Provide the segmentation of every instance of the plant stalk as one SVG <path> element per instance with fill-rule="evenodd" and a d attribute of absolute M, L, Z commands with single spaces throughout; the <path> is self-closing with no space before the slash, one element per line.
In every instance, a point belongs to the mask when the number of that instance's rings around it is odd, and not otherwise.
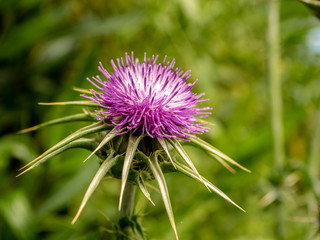
<path fill-rule="evenodd" d="M 309 163 L 309 172 L 312 177 L 316 179 L 319 179 L 319 172 L 320 164 L 319 166 L 320 152 L 320 148 L 319 150 L 320 142 L 320 109 L 318 109 L 317 116 L 317 118 L 315 126 L 315 130 L 313 131 L 314 135 L 311 145 Z"/>
<path fill-rule="evenodd" d="M 315 194 L 317 199 L 320 199 L 320 182 L 319 177 L 320 179 L 319 173 L 320 163 L 319 158 L 320 160 L 320 148 L 319 150 L 320 142 L 320 109 L 318 109 L 316 122 L 314 132 L 313 130 L 314 135 L 311 143 L 310 154 L 308 165 L 310 178 L 312 185 L 314 193 Z"/>
<path fill-rule="evenodd" d="M 119 231 L 120 229 L 120 231 L 117 237 L 117 240 L 122 240 L 137 239 L 136 236 L 134 229 L 134 225 L 132 225 L 132 219 L 134 211 L 134 203 L 136 186 L 131 184 L 127 182 L 124 190 L 123 201 L 120 210 Z"/>
<path fill-rule="evenodd" d="M 281 76 L 280 67 L 280 39 L 279 35 L 280 19 L 280 1 L 276 0 L 269 0 L 268 21 L 268 61 L 269 83 L 270 101 L 271 119 L 273 142 L 274 174 L 280 173 L 279 177 L 282 178 L 282 172 L 284 165 L 284 138 L 283 133 L 282 110 Z M 277 239 L 285 239 L 284 224 L 284 207 L 281 200 L 281 178 L 280 183 L 276 186 L 278 194 L 278 202 L 275 207 L 276 213 L 275 228 L 275 232 Z"/>
<path fill-rule="evenodd" d="M 270 0 L 269 4 L 268 21 L 268 55 L 269 87 L 270 94 L 271 114 L 271 119 L 273 135 L 274 161 L 274 165 L 275 169 L 282 169 L 284 164 L 284 139 L 283 134 L 282 111 L 282 99 L 280 71 L 280 49 L 279 24 L 280 1 Z"/>
<path fill-rule="evenodd" d="M 131 184 L 128 182 L 127 181 L 126 186 L 124 192 L 123 203 L 120 210 L 120 215 L 121 217 L 125 217 L 132 218 L 134 207 L 134 202 L 136 186 Z"/>

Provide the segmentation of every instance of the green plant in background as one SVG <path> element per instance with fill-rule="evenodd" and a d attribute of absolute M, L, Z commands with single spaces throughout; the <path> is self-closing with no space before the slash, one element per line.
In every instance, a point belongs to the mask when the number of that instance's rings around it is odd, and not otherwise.
<path fill-rule="evenodd" d="M 100 167 L 89 186 L 82 201 L 81 205 L 72 223 L 76 222 L 87 202 L 105 175 L 121 179 L 119 206 L 121 217 L 115 228 L 117 239 L 145 239 L 144 234 L 134 210 L 135 189 L 136 185 L 148 200 L 154 205 L 147 187 L 147 182 L 153 180 L 157 181 L 168 216 L 176 238 L 178 237 L 167 186 L 163 173 L 174 172 L 180 172 L 198 181 L 237 207 L 244 211 L 226 195 L 209 181 L 199 174 L 195 166 L 184 149 L 183 144 L 191 144 L 203 150 L 223 164 L 228 169 L 233 171 L 230 163 L 244 170 L 249 171 L 208 143 L 198 138 L 195 134 L 201 134 L 209 130 L 202 125 L 209 124 L 201 119 L 210 113 L 211 107 L 197 108 L 198 103 L 207 101 L 201 98 L 204 94 L 195 94 L 190 91 L 195 83 L 186 83 L 190 76 L 190 71 L 183 72 L 178 68 L 174 69 L 175 61 L 166 62 L 166 57 L 160 65 L 156 63 L 158 57 L 147 58 L 145 54 L 143 63 L 139 63 L 132 53 L 131 57 L 126 54 L 126 58 L 117 59 L 117 64 L 111 61 L 114 72 L 110 73 L 100 63 L 99 70 L 105 78 L 95 77 L 88 79 L 98 90 L 90 90 L 78 89 L 88 101 L 77 101 L 54 103 L 49 103 L 45 105 L 73 105 L 84 106 L 84 113 L 69 116 L 38 125 L 21 131 L 21 133 L 32 131 L 48 125 L 77 121 L 88 121 L 93 123 L 71 134 L 22 168 L 26 169 L 17 176 L 19 176 L 48 160 L 71 148 L 84 148 L 92 151 L 85 161 L 95 154 L 99 157 Z M 170 151 L 176 151 L 183 161 L 179 161 Z"/>

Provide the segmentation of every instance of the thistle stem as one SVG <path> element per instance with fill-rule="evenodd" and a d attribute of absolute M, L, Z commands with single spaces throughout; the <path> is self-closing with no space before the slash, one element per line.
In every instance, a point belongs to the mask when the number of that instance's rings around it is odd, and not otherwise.
<path fill-rule="evenodd" d="M 283 134 L 282 111 L 281 77 L 280 68 L 280 35 L 279 31 L 280 19 L 280 1 L 271 0 L 269 1 L 268 20 L 268 60 L 269 82 L 270 100 L 271 118 L 273 141 L 274 169 L 275 173 L 279 172 L 281 175 L 284 165 L 284 138 Z M 275 229 L 277 239 L 285 239 L 284 226 L 284 207 L 281 201 L 281 184 L 276 186 L 278 194 L 278 203 L 275 209 L 276 210 Z"/>
<path fill-rule="evenodd" d="M 282 169 L 284 162 L 284 139 L 283 134 L 282 111 L 282 96 L 281 89 L 280 66 L 280 39 L 279 35 L 280 9 L 280 1 L 269 1 L 268 26 L 268 53 L 269 83 L 271 111 L 271 119 L 273 135 L 274 161 L 274 165 L 275 169 Z"/>
<path fill-rule="evenodd" d="M 313 131 L 314 135 L 311 145 L 309 163 L 309 172 L 312 177 L 313 178 L 317 180 L 320 176 L 319 175 L 319 164 L 320 152 L 319 148 L 320 144 L 320 108 L 317 113 L 317 120 L 315 126 L 314 133 Z M 319 195 L 320 198 L 320 192 L 317 192 Z"/>
<path fill-rule="evenodd" d="M 117 236 L 117 240 L 123 240 L 136 239 L 136 235 L 134 230 L 134 226 L 132 224 L 132 218 L 134 211 L 134 202 L 136 186 L 131 184 L 127 182 L 124 190 L 123 201 L 120 210 L 119 230 L 120 230 L 118 235 Z"/>
<path fill-rule="evenodd" d="M 134 202 L 136 186 L 131 184 L 127 182 L 124 192 L 123 201 L 123 203 L 120 210 L 120 216 L 123 217 L 128 217 L 129 219 L 132 218 L 134 207 Z"/>

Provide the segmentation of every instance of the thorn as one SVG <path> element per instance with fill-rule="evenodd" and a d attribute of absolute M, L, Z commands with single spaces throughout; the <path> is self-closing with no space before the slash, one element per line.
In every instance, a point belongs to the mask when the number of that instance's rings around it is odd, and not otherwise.
<path fill-rule="evenodd" d="M 83 208 L 84 208 L 85 204 L 82 203 L 75 216 L 71 223 L 72 224 L 73 224 L 77 221 L 79 217 L 82 212 Z"/>
<path fill-rule="evenodd" d="M 42 158 L 42 155 L 39 156 L 35 159 L 30 162 L 19 169 L 17 170 L 20 171 L 24 169 L 30 165 L 34 163 Z"/>
<path fill-rule="evenodd" d="M 120 212 L 121 209 L 123 197 L 124 190 L 125 188 L 126 182 L 125 182 L 123 183 L 122 184 L 120 194 L 119 205 L 118 209 Z"/>
<path fill-rule="evenodd" d="M 29 132 L 34 131 L 38 129 L 38 126 L 35 126 L 21 130 L 18 131 L 17 134 L 21 134 Z"/>
<path fill-rule="evenodd" d="M 157 206 L 155 204 L 152 200 L 150 196 L 147 198 L 150 202 L 151 202 L 153 206 Z"/>
<path fill-rule="evenodd" d="M 22 172 L 15 176 L 18 177 L 19 177 L 30 170 L 34 168 L 33 164 L 32 166 L 31 166 Z"/>

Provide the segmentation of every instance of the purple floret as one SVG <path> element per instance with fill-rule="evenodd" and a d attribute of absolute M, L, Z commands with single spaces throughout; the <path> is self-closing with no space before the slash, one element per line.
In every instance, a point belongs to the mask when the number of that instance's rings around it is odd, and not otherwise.
<path fill-rule="evenodd" d="M 161 64 L 156 64 L 158 56 L 153 56 L 147 59 L 145 53 L 143 63 L 139 63 L 139 59 L 134 59 L 134 54 L 132 53 L 131 57 L 126 53 L 125 64 L 122 58 L 117 60 L 117 66 L 113 60 L 111 62 L 114 72 L 110 73 L 104 68 L 100 61 L 99 71 L 108 79 L 104 82 L 99 76 L 91 78 L 95 81 L 88 79 L 98 90 L 89 89 L 93 96 L 81 95 L 100 105 L 101 109 L 96 111 L 98 119 L 107 119 L 120 130 L 124 129 L 127 131 L 146 133 L 151 137 L 166 138 L 173 138 L 184 139 L 193 136 L 189 134 L 200 134 L 208 131 L 208 128 L 203 127 L 204 123 L 196 123 L 197 119 L 205 117 L 210 113 L 211 108 L 196 108 L 197 104 L 207 99 L 200 99 L 204 94 L 196 94 L 190 91 L 195 83 L 186 83 L 190 76 L 190 71 L 184 72 L 177 68 L 174 70 L 175 61 L 166 62 L 166 56 Z"/>

